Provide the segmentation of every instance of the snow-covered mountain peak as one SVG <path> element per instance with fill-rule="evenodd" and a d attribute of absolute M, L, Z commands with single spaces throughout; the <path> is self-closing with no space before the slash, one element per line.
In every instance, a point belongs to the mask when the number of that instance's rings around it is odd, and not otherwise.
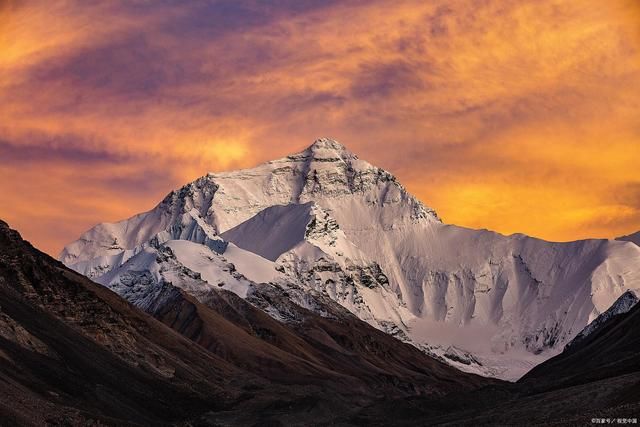
<path fill-rule="evenodd" d="M 308 156 L 309 157 L 316 161 L 322 161 L 357 160 L 358 158 L 355 154 L 351 152 L 343 145 L 337 141 L 329 138 L 320 138 L 313 141 L 315 142 L 298 155 Z"/>
<path fill-rule="evenodd" d="M 172 192 L 152 210 L 119 222 L 100 224 L 66 247 L 60 258 L 66 265 L 104 284 L 109 272 L 118 270 L 126 280 L 141 269 L 135 263 L 162 247 L 170 246 L 179 261 L 203 275 L 210 259 L 225 258 L 251 281 L 295 284 L 303 292 L 316 292 L 331 299 L 369 323 L 443 357 L 463 369 L 513 379 L 537 363 L 555 354 L 594 318 L 608 308 L 626 289 L 640 290 L 640 271 L 629 267 L 640 263 L 640 247 L 631 243 L 605 240 L 551 243 L 521 235 L 508 236 L 442 224 L 436 213 L 410 194 L 392 174 L 361 159 L 334 140 L 322 137 L 301 152 L 242 170 L 208 174 Z M 460 362 L 463 353 L 470 353 L 480 364 Z M 178 275 L 175 280 L 190 281 Z"/>
<path fill-rule="evenodd" d="M 389 173 L 361 159 L 354 153 L 350 151 L 343 145 L 335 140 L 327 138 L 320 138 L 303 150 L 285 157 L 271 161 L 266 164 L 267 168 L 275 166 L 275 173 L 281 172 L 281 168 L 287 169 L 292 168 L 299 172 L 299 176 L 303 181 L 313 180 L 318 173 L 328 172 L 331 179 L 348 183 L 358 174 L 378 174 L 385 175 L 389 180 L 397 183 L 397 179 Z M 262 169 L 264 165 L 261 165 L 252 170 Z"/>
<path fill-rule="evenodd" d="M 345 146 L 336 140 L 326 137 L 322 137 L 317 139 L 310 145 L 308 149 L 313 150 L 332 150 L 342 152 L 348 152 Z"/>
<path fill-rule="evenodd" d="M 393 175 L 360 159 L 335 140 L 320 138 L 302 152 L 261 164 L 253 168 L 219 173 L 209 173 L 171 192 L 152 210 L 119 222 L 100 224 L 87 232 L 77 241 L 66 246 L 60 256 L 61 261 L 69 265 L 107 255 L 115 255 L 124 250 L 131 250 L 164 231 L 169 231 L 172 238 L 187 238 L 189 233 L 200 236 L 199 240 L 205 239 L 213 240 L 215 235 L 225 232 L 270 206 L 314 202 L 325 208 L 343 211 L 344 204 L 353 201 L 369 210 L 376 210 L 375 217 L 425 219 L 439 221 L 435 212 L 410 195 Z"/>
<path fill-rule="evenodd" d="M 196 188 L 200 185 L 209 186 L 209 194 L 201 196 L 200 200 L 209 200 L 209 195 L 215 193 L 208 210 L 199 209 L 200 214 L 221 233 L 225 232 L 270 206 L 314 202 L 320 206 L 332 210 L 340 210 L 352 201 L 356 201 L 366 210 L 377 211 L 376 217 L 384 211 L 387 217 L 399 218 L 408 217 L 439 222 L 436 213 L 409 194 L 392 174 L 361 159 L 333 139 L 321 138 L 300 152 L 247 169 L 206 175 L 193 183 Z M 390 212 L 398 208 L 402 212 Z M 185 195 L 191 197 L 188 190 Z"/>

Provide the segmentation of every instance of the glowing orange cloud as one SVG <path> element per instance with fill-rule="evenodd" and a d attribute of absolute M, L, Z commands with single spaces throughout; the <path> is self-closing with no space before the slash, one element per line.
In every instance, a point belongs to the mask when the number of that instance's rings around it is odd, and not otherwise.
<path fill-rule="evenodd" d="M 616 236 L 640 229 L 640 126 L 640 6 L 633 0 L 586 0 L 476 1 L 324 2 L 284 1 L 274 8 L 254 2 L 226 1 L 185 5 L 141 3 L 88 5 L 71 0 L 44 6 L 10 1 L 0 6 L 0 216 L 52 254 L 95 222 L 116 220 L 152 207 L 167 191 L 209 171 L 246 167 L 302 149 L 317 136 L 334 136 L 364 158 L 395 173 L 408 188 L 440 213 L 447 222 L 510 233 L 521 232 L 553 240 Z"/>

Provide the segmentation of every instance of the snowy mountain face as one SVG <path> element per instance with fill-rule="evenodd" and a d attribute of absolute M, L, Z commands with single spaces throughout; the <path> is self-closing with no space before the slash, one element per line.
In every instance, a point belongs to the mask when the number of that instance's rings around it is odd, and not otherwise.
<path fill-rule="evenodd" d="M 205 304 L 212 294 L 220 290 L 230 291 L 247 300 L 280 321 L 290 321 L 300 318 L 289 304 L 274 304 L 284 296 L 298 307 L 310 310 L 324 317 L 336 317 L 350 313 L 342 307 L 323 295 L 287 281 L 285 276 L 276 270 L 273 263 L 259 256 L 236 247 L 232 244 L 228 245 L 224 257 L 204 245 L 185 240 L 170 240 L 156 247 L 147 247 L 130 258 L 126 262 L 95 279 L 99 283 L 109 288 L 144 310 L 150 313 L 169 302 L 163 299 L 173 294 L 167 290 L 173 288 L 181 289 Z M 268 284 L 269 280 L 277 284 Z"/>
<path fill-rule="evenodd" d="M 293 301 L 319 311 L 332 311 L 322 307 L 337 303 L 365 321 L 461 369 L 506 379 L 516 379 L 535 365 L 560 352 L 571 339 L 629 289 L 640 290 L 640 271 L 631 267 L 640 263 L 640 247 L 627 241 L 589 240 L 566 243 L 552 243 L 520 235 L 509 236 L 443 224 L 434 211 L 409 194 L 393 175 L 362 160 L 335 141 L 322 138 L 302 152 L 246 170 L 206 175 L 171 193 L 153 210 L 117 223 L 99 224 L 64 249 L 59 258 L 68 266 L 113 289 L 142 307 L 154 298 L 143 290 L 169 282 L 195 295 L 203 288 L 231 290 L 247 300 L 263 285 L 291 295 Z M 273 308 L 269 314 L 286 322 L 285 316 Z"/>

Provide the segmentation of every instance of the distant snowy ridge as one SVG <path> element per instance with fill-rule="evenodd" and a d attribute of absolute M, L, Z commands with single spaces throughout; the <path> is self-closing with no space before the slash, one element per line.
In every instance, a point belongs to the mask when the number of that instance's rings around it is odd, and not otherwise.
<path fill-rule="evenodd" d="M 120 275 L 134 269 L 127 261 L 147 250 L 170 246 L 178 261 L 189 259 L 180 253 L 188 250 L 169 242 L 183 239 L 207 247 L 213 255 L 226 259 L 239 273 L 252 268 L 247 256 L 261 257 L 261 275 L 254 275 L 253 284 L 267 282 L 279 287 L 294 286 L 315 295 L 324 295 L 371 324 L 464 370 L 513 380 L 542 361 L 560 352 L 570 340 L 628 289 L 640 290 L 640 247 L 627 241 L 589 240 L 557 244 L 521 235 L 505 236 L 488 231 L 467 229 L 442 223 L 434 211 L 408 193 L 393 175 L 364 161 L 333 140 L 321 138 L 304 151 L 245 170 L 206 175 L 169 194 L 156 208 L 121 222 L 97 225 L 64 249 L 59 258 L 70 267 L 117 290 L 120 279 L 107 275 L 118 269 Z M 244 296 L 243 287 L 226 285 L 228 289 Z M 194 271 L 207 269 L 201 262 L 188 267 Z M 216 286 L 217 278 L 212 277 L 208 284 Z M 242 254 L 233 262 L 231 253 Z M 272 267 L 275 274 L 264 274 Z M 180 278 L 171 279 L 176 286 Z"/>
<path fill-rule="evenodd" d="M 589 336 L 596 331 L 603 325 L 612 318 L 618 315 L 626 313 L 629 311 L 638 303 L 639 299 L 635 292 L 631 290 L 628 290 L 621 295 L 614 303 L 614 304 L 585 327 L 581 332 L 576 335 L 574 339 L 565 346 L 565 349 L 570 349 L 582 342 Z"/>
<path fill-rule="evenodd" d="M 633 243 L 640 246 L 640 231 L 629 235 L 619 237 L 615 240 L 634 242 Z"/>

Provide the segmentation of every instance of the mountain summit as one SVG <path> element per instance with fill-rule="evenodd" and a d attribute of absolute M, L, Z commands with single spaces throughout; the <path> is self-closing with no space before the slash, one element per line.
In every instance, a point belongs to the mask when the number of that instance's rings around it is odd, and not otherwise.
<path fill-rule="evenodd" d="M 99 255 L 119 253 L 123 250 L 130 250 L 147 241 L 157 234 L 170 229 L 171 237 L 190 240 L 215 241 L 216 235 L 232 228 L 270 206 L 306 203 L 315 200 L 345 199 L 348 195 L 369 204 L 384 203 L 397 203 L 402 197 L 412 210 L 412 215 L 428 217 L 439 222 L 435 212 L 407 193 L 395 177 L 388 172 L 359 159 L 341 144 L 331 139 L 320 138 L 303 151 L 244 170 L 219 173 L 209 173 L 170 193 L 151 211 L 117 223 L 103 223 L 93 228 L 77 241 L 65 246 L 59 258 L 67 265 L 91 259 Z"/>
<path fill-rule="evenodd" d="M 319 313 L 327 312 L 322 301 L 334 301 L 366 322 L 460 369 L 513 380 L 535 365 L 560 352 L 569 341 L 628 289 L 640 290 L 640 272 L 627 266 L 640 263 L 640 247 L 630 242 L 597 239 L 555 244 L 521 235 L 508 236 L 443 224 L 435 212 L 409 193 L 392 174 L 361 159 L 335 140 L 320 138 L 303 151 L 244 170 L 208 174 L 168 194 L 154 209 L 119 222 L 97 225 L 65 248 L 59 258 L 68 266 L 118 292 L 139 306 L 149 304 L 154 294 L 147 287 L 169 281 L 191 293 L 199 291 L 184 275 L 167 273 L 180 270 L 179 265 L 201 276 L 209 286 L 227 289 L 250 301 L 262 282 L 286 290 L 292 301 Z M 286 323 L 288 314 L 267 306 L 267 313 Z"/>
<path fill-rule="evenodd" d="M 318 160 L 329 160 L 340 159 L 344 161 L 349 160 L 357 160 L 357 156 L 351 152 L 343 145 L 337 141 L 323 137 L 315 140 L 313 144 L 303 151 L 303 153 L 307 153 L 311 157 Z"/>

